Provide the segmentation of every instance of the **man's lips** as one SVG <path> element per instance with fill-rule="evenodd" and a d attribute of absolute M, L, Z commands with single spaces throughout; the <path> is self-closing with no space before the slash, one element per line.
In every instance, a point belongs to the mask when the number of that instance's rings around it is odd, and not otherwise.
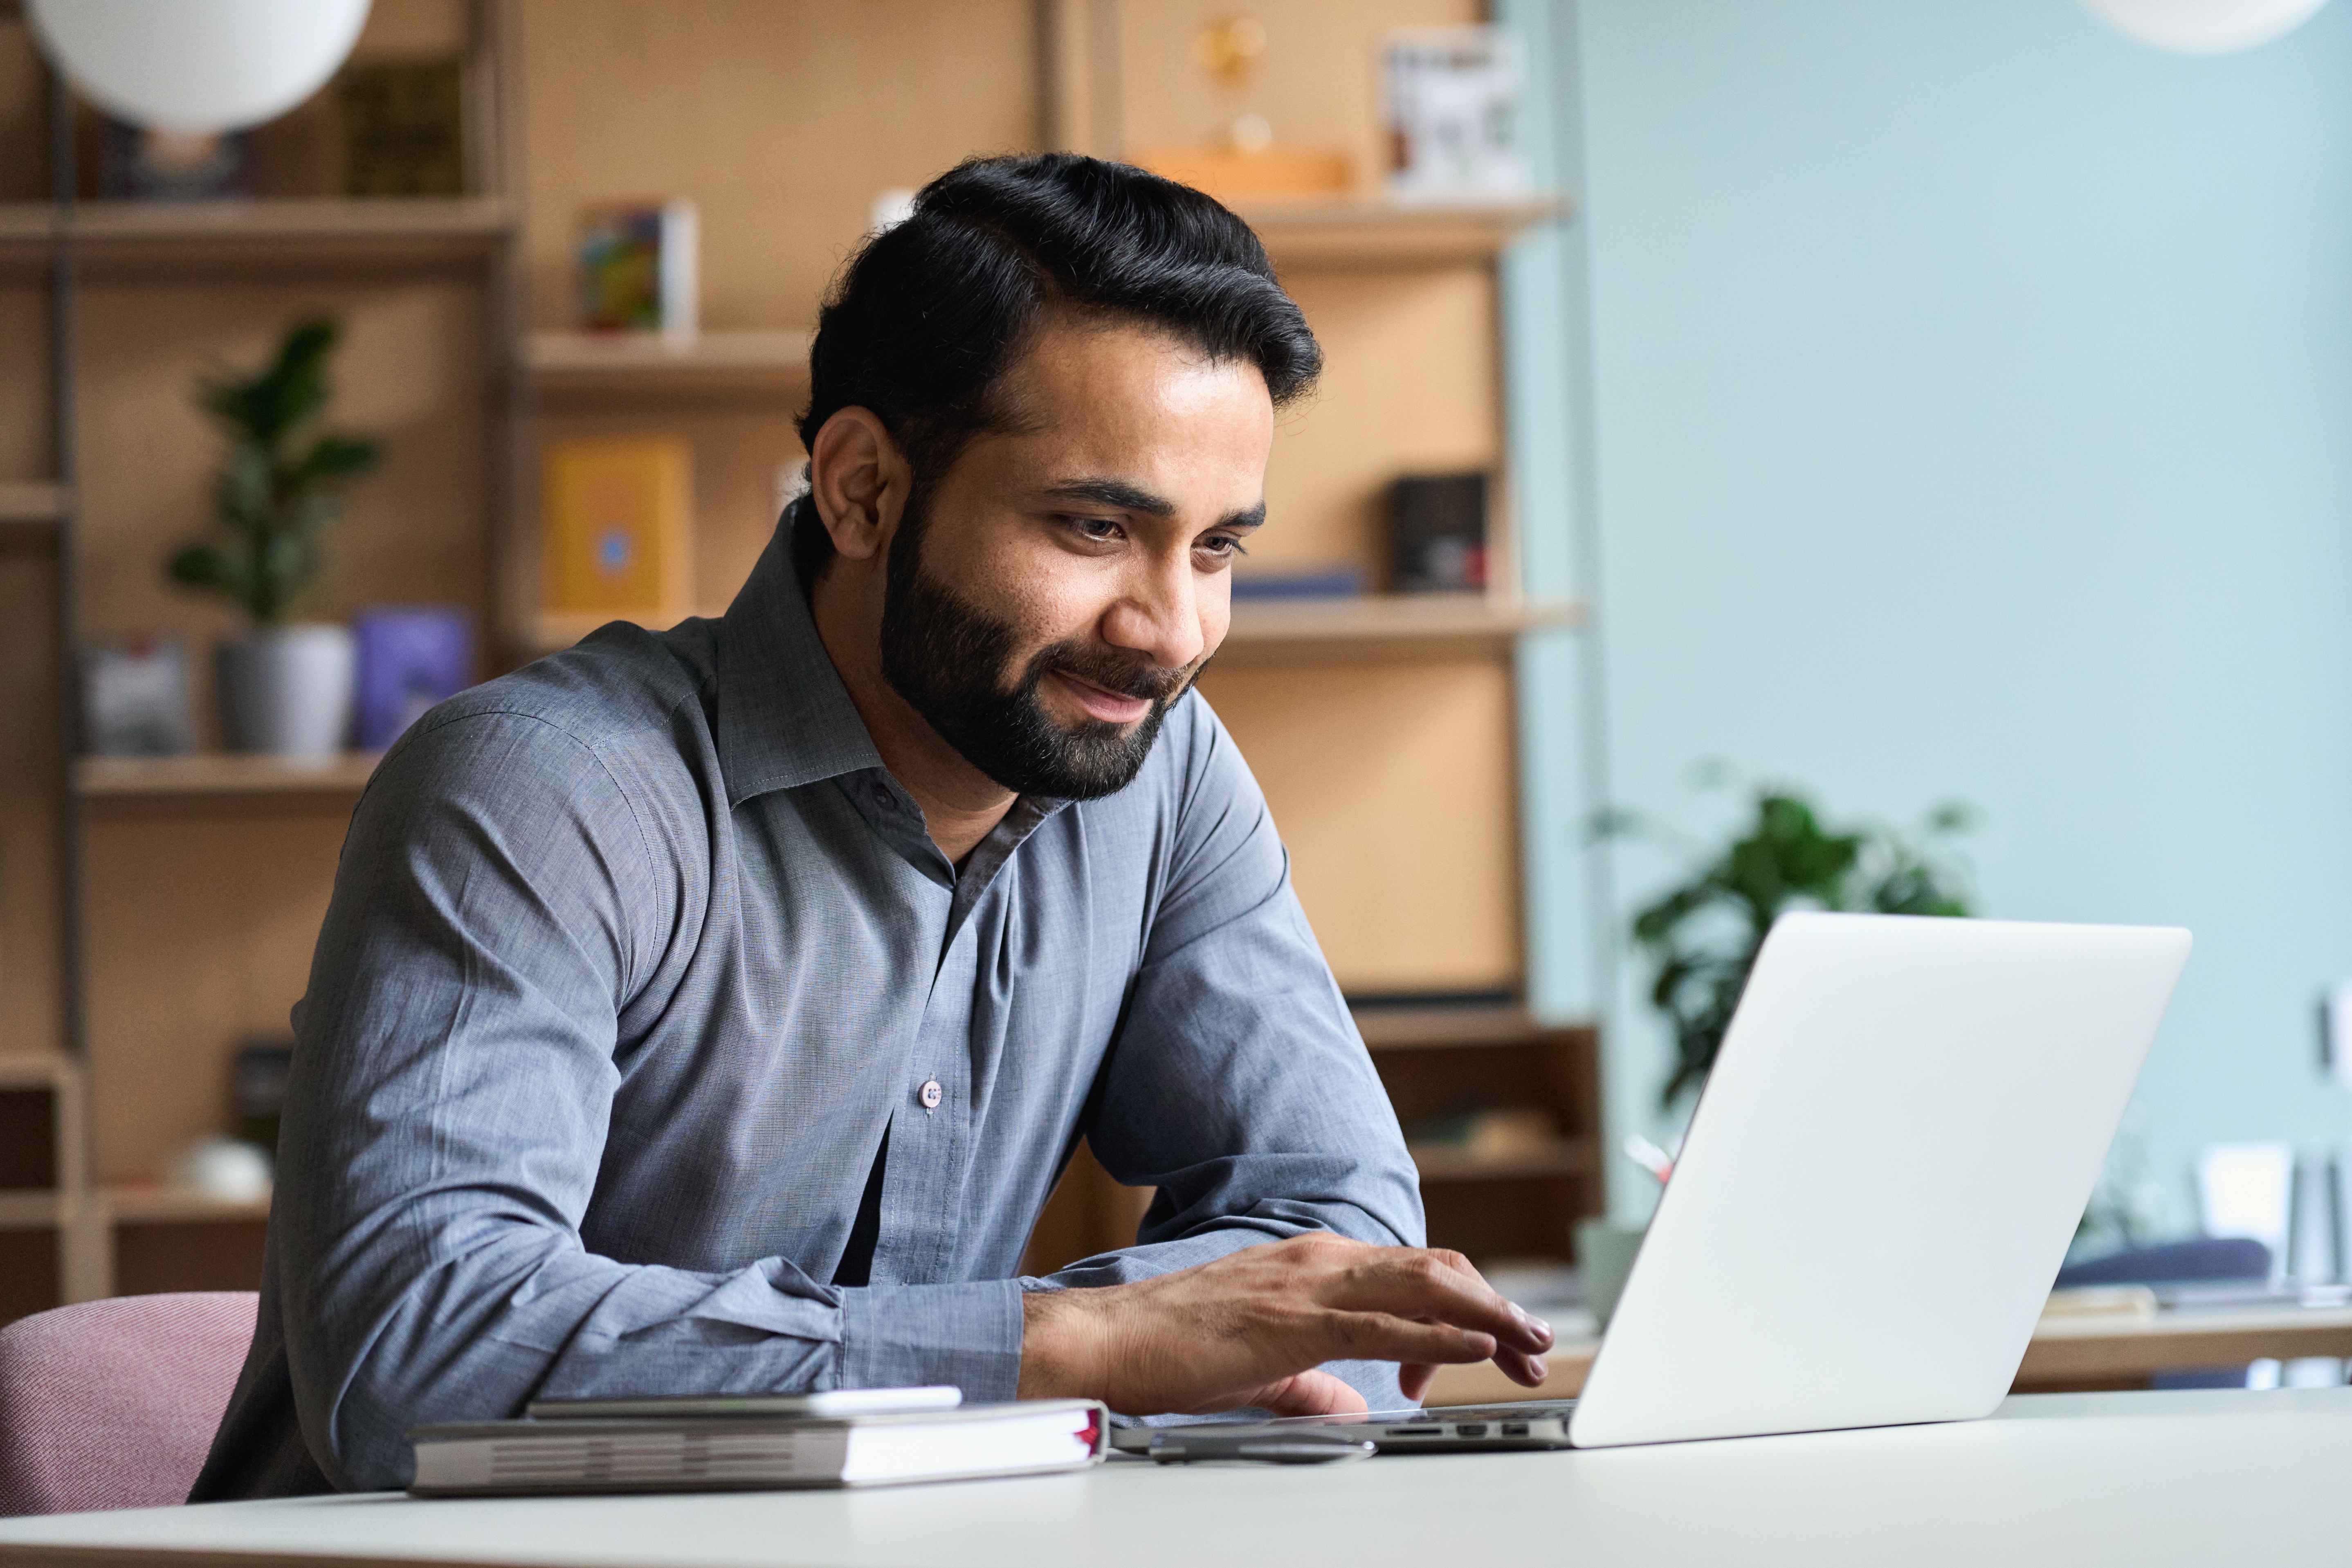
<path fill-rule="evenodd" d="M 1152 708 L 1150 700 L 1116 692 L 1063 670 L 1053 670 L 1053 677 L 1063 683 L 1090 716 L 1099 721 L 1120 724 L 1131 722 L 1145 717 Z"/>

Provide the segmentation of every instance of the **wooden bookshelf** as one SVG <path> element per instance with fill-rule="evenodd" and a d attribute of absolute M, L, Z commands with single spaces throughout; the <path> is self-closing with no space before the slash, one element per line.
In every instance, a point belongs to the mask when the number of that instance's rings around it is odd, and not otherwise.
<path fill-rule="evenodd" d="M 94 757 L 80 759 L 76 767 L 76 788 L 84 798 L 94 801 L 200 796 L 355 795 L 362 789 L 382 754 L 354 752 L 332 758 L 314 760 L 220 753 L 200 753 L 165 757 Z"/>
<path fill-rule="evenodd" d="M 524 342 L 523 363 L 541 395 L 649 395 L 732 392 L 796 394 L 807 385 L 812 330 L 711 331 L 680 338 L 654 333 L 532 332 Z"/>
<path fill-rule="evenodd" d="M 1234 207 L 1255 230 L 1278 270 L 1300 266 L 1319 268 L 1447 265 L 1490 261 L 1533 226 L 1563 219 L 1570 210 L 1565 199 L 1549 193 L 1522 195 L 1405 203 L 1379 197 L 1306 198 L 1235 203 Z"/>
<path fill-rule="evenodd" d="M 15 481 L 0 483 L 0 554 L 41 554 L 54 551 L 58 538 L 58 525 L 68 508 L 68 494 L 62 487 L 49 483 Z"/>

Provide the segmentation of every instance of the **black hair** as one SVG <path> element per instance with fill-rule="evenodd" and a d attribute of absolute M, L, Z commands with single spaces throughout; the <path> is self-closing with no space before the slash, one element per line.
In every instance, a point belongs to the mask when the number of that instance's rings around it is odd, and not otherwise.
<path fill-rule="evenodd" d="M 1244 221 L 1207 195 L 1128 165 L 1063 153 L 967 160 L 919 192 L 910 217 L 869 237 L 843 269 L 822 311 L 811 356 L 812 398 L 798 425 L 804 447 L 840 408 L 861 405 L 877 415 L 908 460 L 919 499 L 974 436 L 1003 423 L 991 395 L 1048 313 L 1058 309 L 1128 320 L 1170 331 L 1218 360 L 1247 360 L 1257 367 L 1277 408 L 1309 389 L 1321 367 L 1321 353 L 1298 308 L 1278 285 L 1263 247 Z M 787 511 L 801 582 L 811 584 L 835 551 L 811 498 L 803 495 Z"/>

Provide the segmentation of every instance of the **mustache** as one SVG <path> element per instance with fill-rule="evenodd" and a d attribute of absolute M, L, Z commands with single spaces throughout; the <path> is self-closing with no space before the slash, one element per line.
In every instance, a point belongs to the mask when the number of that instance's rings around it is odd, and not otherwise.
<path fill-rule="evenodd" d="M 1165 670 L 1111 651 L 1074 642 L 1066 642 L 1049 646 L 1033 658 L 1024 685 L 1033 686 L 1047 673 L 1067 674 L 1121 696 L 1164 705 L 1183 692 L 1208 660 L 1204 658 L 1177 670 Z"/>

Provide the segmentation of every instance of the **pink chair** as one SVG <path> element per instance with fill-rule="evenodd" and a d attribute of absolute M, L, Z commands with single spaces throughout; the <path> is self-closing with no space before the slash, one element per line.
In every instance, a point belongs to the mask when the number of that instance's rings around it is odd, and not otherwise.
<path fill-rule="evenodd" d="M 0 1517 L 183 1503 L 202 1465 L 242 1367 L 255 1325 L 258 1297 L 250 1291 L 131 1296 L 94 1301 L 43 1312 L 0 1328 Z"/>

